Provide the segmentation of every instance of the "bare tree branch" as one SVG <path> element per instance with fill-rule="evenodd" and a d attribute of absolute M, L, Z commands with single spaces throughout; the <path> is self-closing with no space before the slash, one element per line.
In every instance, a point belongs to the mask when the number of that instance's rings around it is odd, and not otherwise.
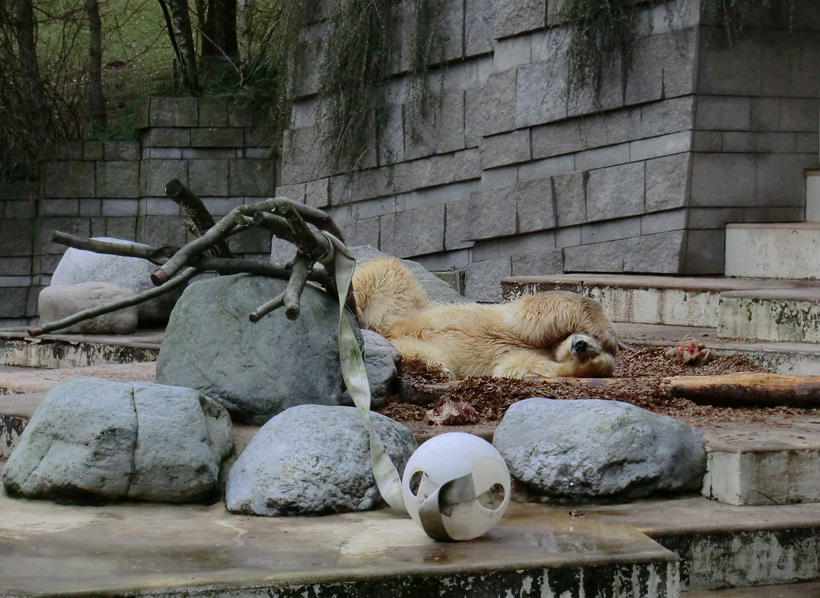
<path fill-rule="evenodd" d="M 85 238 L 59 231 L 52 231 L 52 241 L 60 244 L 97 253 L 139 258 L 145 259 L 158 265 L 163 264 L 178 248 L 163 246 L 158 248 L 147 245 L 135 243 L 125 243 Z M 291 276 L 291 272 L 288 268 L 279 265 L 252 259 L 204 257 L 198 263 L 198 269 L 202 271 L 213 271 L 223 275 L 243 273 L 249 273 L 263 276 L 287 279 Z M 308 279 L 326 288 L 331 281 L 326 272 L 321 269 L 314 269 Z"/>
<path fill-rule="evenodd" d="M 166 183 L 165 190 L 166 195 L 183 208 L 192 225 L 192 232 L 199 237 L 205 235 L 215 224 L 215 220 L 199 197 L 176 178 Z M 217 257 L 234 257 L 226 241 L 222 239 L 210 249 L 210 253 Z"/>
<path fill-rule="evenodd" d="M 200 271 L 195 268 L 188 268 L 162 285 L 124 299 L 81 311 L 62 319 L 27 330 L 30 336 L 37 336 L 68 327 L 78 322 L 109 313 L 144 302 L 161 295 L 185 283 Z"/>
<path fill-rule="evenodd" d="M 150 276 L 156 287 L 127 299 L 80 312 L 62 320 L 28 330 L 32 336 L 67 327 L 77 322 L 137 304 L 162 294 L 184 283 L 199 271 L 212 270 L 222 274 L 248 273 L 289 279 L 285 291 L 249 315 L 251 321 L 256 322 L 279 307 L 285 306 L 286 317 L 292 320 L 299 317 L 301 297 L 308 280 L 321 285 L 330 293 L 337 293 L 333 274 L 335 246 L 327 236 L 310 228 L 307 221 L 339 238 L 341 234 L 332 219 L 325 213 L 281 197 L 235 208 L 216 222 L 196 195 L 175 179 L 166 185 L 166 193 L 183 206 L 192 218 L 196 219 L 196 232 L 202 234 L 181 248 L 155 247 L 143 244 L 88 239 L 56 231 L 51 235 L 54 242 L 97 252 L 145 259 L 160 266 Z M 253 227 L 262 227 L 278 237 L 296 244 L 297 254 L 289 268 L 254 260 L 205 255 L 221 244 L 226 249 L 225 238 Z"/>

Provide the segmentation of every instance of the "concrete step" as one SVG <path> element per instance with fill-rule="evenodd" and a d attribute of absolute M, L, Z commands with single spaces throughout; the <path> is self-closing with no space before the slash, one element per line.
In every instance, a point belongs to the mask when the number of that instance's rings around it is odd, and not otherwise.
<path fill-rule="evenodd" d="M 618 522 L 636 527 L 681 558 L 681 590 L 693 592 L 726 588 L 744 588 L 820 580 L 820 520 L 815 519 L 820 512 L 820 504 L 810 503 L 781 506 L 730 506 L 703 498 L 661 501 L 642 501 L 625 505 L 615 505 L 581 508 L 585 516 L 604 523 Z"/>
<path fill-rule="evenodd" d="M 820 252 L 820 222 L 800 222 L 798 223 L 770 223 L 728 224 L 726 228 L 725 249 L 725 272 L 726 276 L 795 279 L 820 279 L 820 262 L 816 259 Z"/>
<path fill-rule="evenodd" d="M 314 517 L 249 517 L 229 514 L 222 506 L 121 504 L 90 507 L 59 505 L 41 501 L 19 501 L 0 494 L 0 537 L 4 538 L 0 563 L 0 595 L 7 597 L 143 596 L 148 597 L 209 596 L 215 598 L 276 596 L 285 598 L 306 596 L 348 598 L 364 596 L 473 598 L 483 596 L 637 596 L 657 598 L 679 598 L 679 557 L 633 527 L 568 516 L 567 509 L 514 503 L 501 523 L 478 541 L 455 543 L 435 543 L 411 520 L 387 510 Z"/>
<path fill-rule="evenodd" d="M 797 342 L 820 343 L 820 289 L 812 288 L 762 289 L 751 291 L 733 291 L 722 293 L 719 298 L 718 315 L 718 333 L 720 337 L 735 338 L 748 338 L 784 342 Z"/>
<path fill-rule="evenodd" d="M 512 277 L 501 280 L 503 300 L 512 300 L 526 294 L 556 290 L 565 290 L 582 294 L 600 301 L 613 321 L 618 322 L 716 328 L 720 337 L 781 342 L 819 343 L 820 336 L 820 282 L 771 279 L 670 277 L 633 275 L 588 275 L 584 274 L 535 277 Z"/>
<path fill-rule="evenodd" d="M 0 331 L 0 365 L 40 368 L 68 368 L 137 362 L 156 361 L 164 331 L 154 330 L 143 330 L 131 335 L 97 335 L 51 334 L 33 338 L 22 332 L 14 332 Z"/>
<path fill-rule="evenodd" d="M 732 507 L 702 498 L 639 501 L 617 505 L 553 505 L 513 502 L 503 521 L 480 540 L 461 543 L 433 543 L 413 522 L 387 510 L 318 517 L 250 517 L 228 514 L 223 506 L 118 504 L 91 507 L 16 500 L 0 493 L 0 537 L 5 537 L 0 562 L 0 595 L 53 597 L 94 596 L 303 596 L 383 596 L 408 597 L 442 595 L 454 598 L 492 596 L 639 596 L 649 598 L 705 597 L 695 593 L 726 587 L 749 587 L 819 580 L 820 504 L 807 504 L 772 507 Z"/>
<path fill-rule="evenodd" d="M 707 470 L 703 481 L 702 494 L 706 497 L 731 505 L 777 505 L 810 502 L 820 503 L 820 416 L 804 415 L 779 415 L 770 417 L 763 423 L 727 422 L 699 428 L 707 440 Z"/>

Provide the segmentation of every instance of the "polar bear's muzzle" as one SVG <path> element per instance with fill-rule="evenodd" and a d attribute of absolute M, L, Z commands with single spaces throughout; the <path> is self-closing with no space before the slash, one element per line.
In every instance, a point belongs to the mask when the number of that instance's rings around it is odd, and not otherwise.
<path fill-rule="evenodd" d="M 570 351 L 572 356 L 577 359 L 582 360 L 593 358 L 601 353 L 601 345 L 593 338 L 584 334 L 574 334 L 570 339 Z"/>

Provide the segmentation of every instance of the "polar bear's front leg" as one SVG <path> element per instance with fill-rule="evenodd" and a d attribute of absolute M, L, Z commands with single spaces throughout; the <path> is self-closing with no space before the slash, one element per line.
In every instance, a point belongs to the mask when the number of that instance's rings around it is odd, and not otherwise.
<path fill-rule="evenodd" d="M 420 361 L 427 369 L 440 372 L 449 378 L 454 379 L 454 374 L 446 364 L 446 356 L 439 351 L 434 343 L 426 340 L 410 337 L 390 338 L 389 340 L 400 353 L 403 359 L 410 359 Z"/>
<path fill-rule="evenodd" d="M 566 364 L 562 364 L 552 360 L 532 350 L 524 349 L 518 349 L 507 353 L 494 368 L 491 375 L 495 377 L 522 379 L 533 375 L 547 378 L 567 376 L 572 376 L 573 374 Z"/>
<path fill-rule="evenodd" d="M 611 375 L 615 361 L 614 356 L 603 349 L 596 339 L 584 334 L 572 334 L 557 346 L 554 359 L 549 358 L 539 351 L 523 348 L 508 352 L 495 366 L 492 375 L 498 377 L 517 378 L 521 379 L 532 376 L 545 378 L 562 377 L 598 377 Z"/>

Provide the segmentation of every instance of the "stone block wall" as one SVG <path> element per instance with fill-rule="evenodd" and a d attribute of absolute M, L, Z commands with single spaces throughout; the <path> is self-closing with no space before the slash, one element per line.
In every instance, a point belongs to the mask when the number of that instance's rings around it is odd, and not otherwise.
<path fill-rule="evenodd" d="M 0 324 L 34 318 L 36 314 L 36 299 L 42 286 L 46 286 L 65 248 L 49 241 L 53 229 L 84 236 L 121 238 L 154 245 L 181 245 L 191 239 L 183 225 L 184 215 L 175 202 L 165 196 L 164 185 L 176 177 L 199 195 L 212 214 L 217 218 L 236 206 L 273 196 L 277 168 L 269 140 L 261 131 L 252 111 L 229 104 L 225 98 L 151 98 L 142 105 L 137 115 L 138 140 L 132 141 L 102 142 L 80 141 L 56 146 L 42 163 L 38 183 L 10 185 L 0 190 L 4 216 L 0 229 Z M 270 250 L 269 235 L 254 232 L 234 237 L 229 241 L 234 252 L 266 259 Z"/>
<path fill-rule="evenodd" d="M 13 319 L 32 312 L 37 297 L 30 291 L 32 285 L 39 284 L 39 276 L 35 274 L 32 266 L 35 241 L 37 237 L 36 225 L 38 185 L 25 182 L 16 182 L 0 186 L 0 263 L 0 325 L 4 325 L 7 319 Z"/>
<path fill-rule="evenodd" d="M 699 67 L 694 128 L 689 219 L 689 244 L 686 257 L 686 272 L 695 274 L 723 272 L 725 224 L 735 222 L 802 222 L 805 212 L 805 171 L 818 167 L 818 121 L 820 89 L 820 12 L 816 3 L 807 1 L 775 2 L 772 8 L 750 15 L 748 28 L 730 46 L 709 9 L 702 17 Z"/>
<path fill-rule="evenodd" d="M 294 125 L 285 142 L 280 193 L 332 212 L 352 244 L 371 244 L 402 257 L 413 257 L 434 270 L 466 269 L 466 294 L 478 300 L 497 300 L 502 276 L 581 272 L 688 274 L 722 273 L 723 224 L 728 221 L 802 219 L 804 168 L 817 167 L 818 111 L 818 25 L 812 0 L 794 1 L 807 16 L 784 26 L 782 13 L 751 22 L 730 50 L 717 24 L 711 0 L 676 0 L 642 7 L 637 23 L 637 40 L 630 61 L 614 55 L 605 61 L 599 84 L 570 91 L 566 53 L 571 33 L 561 16 L 560 1 L 499 2 L 490 0 L 447 3 L 447 64 L 430 72 L 430 86 L 441 97 L 427 119 L 413 113 L 406 101 L 408 84 L 399 55 L 388 93 L 391 103 L 383 147 L 371 152 L 368 168 L 351 180 L 323 164 L 316 119 L 315 76 L 310 78 L 294 111 Z"/>

